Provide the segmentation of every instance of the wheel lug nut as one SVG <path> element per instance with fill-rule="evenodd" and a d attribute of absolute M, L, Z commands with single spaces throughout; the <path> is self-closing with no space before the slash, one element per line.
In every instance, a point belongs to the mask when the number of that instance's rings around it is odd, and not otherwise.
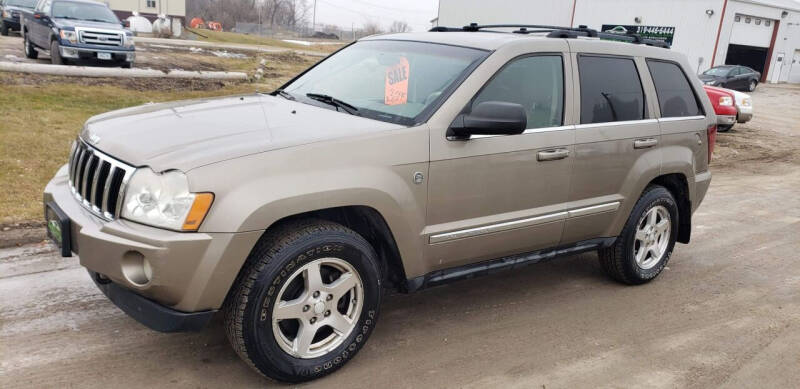
<path fill-rule="evenodd" d="M 310 306 L 308 305 L 304 305 L 303 308 L 303 312 L 305 312 L 309 310 L 310 308 Z"/>
<path fill-rule="evenodd" d="M 329 294 L 328 296 L 327 294 L 326 300 L 328 300 L 329 301 L 333 299 L 333 295 Z"/>
<path fill-rule="evenodd" d="M 317 319 L 316 317 L 312 317 L 310 320 L 310 323 L 313 324 L 315 323 Z"/>
<path fill-rule="evenodd" d="M 326 312 L 325 310 L 324 316 L 327 317 L 329 316 L 331 312 L 329 311 L 331 310 L 327 310 Z"/>
<path fill-rule="evenodd" d="M 319 297 L 320 293 L 319 291 L 315 291 L 313 294 L 314 299 L 315 298 Z"/>

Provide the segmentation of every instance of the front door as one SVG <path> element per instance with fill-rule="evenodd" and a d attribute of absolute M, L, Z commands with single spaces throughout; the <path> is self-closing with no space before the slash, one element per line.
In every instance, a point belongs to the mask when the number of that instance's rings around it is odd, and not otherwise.
<path fill-rule="evenodd" d="M 566 45 L 553 39 L 552 45 L 559 48 L 556 52 L 525 54 L 507 60 L 503 66 L 486 82 L 478 84 L 464 108 L 464 113 L 480 102 L 497 101 L 516 103 L 524 107 L 527 114 L 527 129 L 523 134 L 498 136 L 473 136 L 469 139 L 446 139 L 446 127 L 431 128 L 431 155 L 427 225 L 424 236 L 428 243 L 425 255 L 432 271 L 554 246 L 560 242 L 565 215 L 563 203 L 568 196 L 574 126 L 569 125 L 572 119 L 565 109 L 565 102 L 571 99 L 570 65 L 567 60 Z"/>

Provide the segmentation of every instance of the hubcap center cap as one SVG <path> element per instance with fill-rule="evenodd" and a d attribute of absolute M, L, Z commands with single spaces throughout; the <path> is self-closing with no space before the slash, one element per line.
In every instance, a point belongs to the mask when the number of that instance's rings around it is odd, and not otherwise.
<path fill-rule="evenodd" d="M 315 314 L 322 314 L 325 310 L 325 305 L 322 301 L 318 301 L 320 302 L 315 303 L 313 309 Z"/>

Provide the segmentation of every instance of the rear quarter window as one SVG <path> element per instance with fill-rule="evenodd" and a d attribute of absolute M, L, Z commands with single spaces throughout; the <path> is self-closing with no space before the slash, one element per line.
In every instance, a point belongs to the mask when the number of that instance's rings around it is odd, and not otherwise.
<path fill-rule="evenodd" d="M 661 113 L 661 117 L 680 117 L 704 115 L 703 111 L 695 94 L 685 74 L 677 64 L 661 61 L 648 59 L 647 64 L 654 83 Z"/>
<path fill-rule="evenodd" d="M 637 120 L 644 119 L 644 95 L 641 82 L 633 59 L 629 58 L 582 55 L 578 57 L 581 99 L 580 100 L 581 124 Z"/>

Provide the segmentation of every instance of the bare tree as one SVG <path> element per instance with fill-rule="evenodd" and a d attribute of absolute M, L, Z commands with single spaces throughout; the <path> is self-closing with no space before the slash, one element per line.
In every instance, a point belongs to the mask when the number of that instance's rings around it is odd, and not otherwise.
<path fill-rule="evenodd" d="M 364 35 L 373 35 L 383 33 L 383 31 L 378 23 L 374 21 L 367 21 L 363 26 L 362 31 Z"/>
<path fill-rule="evenodd" d="M 407 32 L 411 31 L 411 29 L 408 23 L 404 21 L 395 21 L 390 25 L 389 30 L 390 32 L 397 33 Z"/>

